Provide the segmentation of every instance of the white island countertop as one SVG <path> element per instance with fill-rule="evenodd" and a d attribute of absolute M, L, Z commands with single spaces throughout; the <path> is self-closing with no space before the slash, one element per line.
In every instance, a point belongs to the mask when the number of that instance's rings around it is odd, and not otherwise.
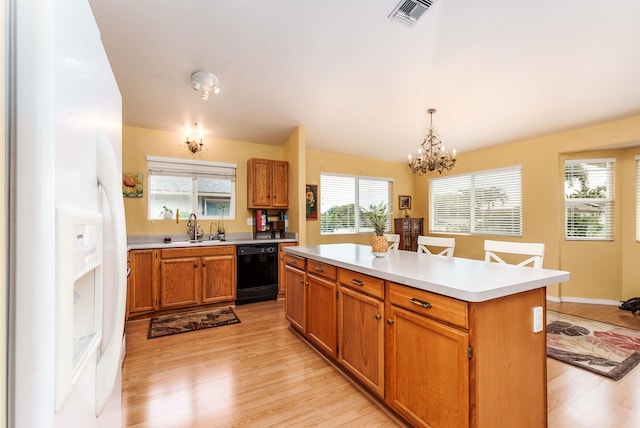
<path fill-rule="evenodd" d="M 508 265 L 456 257 L 451 258 L 401 250 L 390 251 L 385 257 L 377 258 L 372 254 L 370 246 L 355 244 L 326 244 L 311 246 L 293 246 L 285 248 L 285 252 L 390 281 L 469 302 L 481 302 L 522 292 L 569 280 L 570 274 L 565 271 Z"/>

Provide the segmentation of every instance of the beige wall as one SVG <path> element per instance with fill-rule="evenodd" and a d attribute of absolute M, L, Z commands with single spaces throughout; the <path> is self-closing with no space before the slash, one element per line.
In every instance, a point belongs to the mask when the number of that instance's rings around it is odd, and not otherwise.
<path fill-rule="evenodd" d="M 640 295 L 640 245 L 635 240 L 635 156 L 640 154 L 640 116 L 460 154 L 455 169 L 449 175 L 520 165 L 523 173 L 523 237 L 517 239 L 492 236 L 456 235 L 456 256 L 483 259 L 483 240 L 498 239 L 545 243 L 544 268 L 561 269 L 571 272 L 572 279 L 566 283 L 549 287 L 548 295 L 573 300 L 612 302 Z M 250 232 L 252 227 L 246 225 L 246 218 L 252 214 L 246 208 L 246 160 L 253 157 L 289 160 L 290 207 L 289 211 L 290 231 L 299 233 L 300 243 L 309 245 L 345 242 L 370 243 L 370 234 L 326 236 L 320 235 L 319 220 L 306 220 L 303 204 L 305 184 L 319 184 L 321 172 L 393 178 L 393 217 L 405 215 L 397 210 L 398 195 L 409 195 L 413 197 L 412 217 L 425 217 L 425 233 L 428 233 L 428 179 L 439 174 L 419 177 L 409 174 L 405 162 L 391 162 L 338 154 L 307 150 L 305 129 L 300 127 L 296 129 L 282 146 L 270 146 L 219 139 L 204 139 L 207 150 L 200 159 L 238 164 L 236 220 L 227 225 L 228 232 Z M 614 241 L 564 241 L 563 161 L 568 158 L 616 157 Z M 123 139 L 124 171 L 129 172 L 142 172 L 146 175 L 146 155 L 190 158 L 190 154 L 180 143 L 184 137 L 176 133 L 125 127 Z M 125 199 L 128 233 L 135 234 L 185 233 L 186 227 L 183 223 L 176 225 L 175 221 L 146 220 L 147 197 L 139 199 Z M 319 199 L 323 191 L 319 188 Z"/>
<path fill-rule="evenodd" d="M 640 251 L 639 245 L 635 241 L 635 155 L 640 154 L 640 147 L 621 149 L 611 149 L 640 143 L 640 116 L 629 119 L 617 121 L 471 152 L 459 154 L 457 165 L 450 175 L 517 165 L 522 165 L 523 177 L 523 235 L 521 239 L 511 239 L 492 236 L 474 236 L 456 235 L 456 256 L 481 259 L 483 255 L 483 239 L 500 239 L 527 242 L 545 242 L 544 267 L 571 271 L 571 281 L 548 288 L 549 295 L 576 300 L 583 299 L 594 301 L 615 301 L 640 295 L 640 266 L 637 262 Z M 563 160 L 569 158 L 595 158 L 612 157 L 617 158 L 616 169 L 614 241 L 564 241 L 564 190 Z M 416 178 L 416 192 L 419 210 L 428 228 L 428 177 Z"/>
<path fill-rule="evenodd" d="M 306 161 L 306 184 L 314 184 L 319 185 L 321 172 L 326 172 L 360 176 L 391 178 L 393 182 L 392 209 L 394 218 L 405 214 L 398 211 L 398 195 L 407 195 L 414 196 L 414 177 L 407 172 L 407 166 L 403 163 L 369 159 L 364 159 L 360 157 L 328 153 L 308 150 Z M 352 235 L 320 235 L 320 220 L 307 220 L 306 224 L 307 234 L 307 244 L 313 245 L 317 244 L 332 243 L 354 242 L 364 244 L 369 244 L 371 239 L 371 233 Z M 318 186 L 318 199 L 322 199 L 322 189 Z"/>
<path fill-rule="evenodd" d="M 127 224 L 127 235 L 187 234 L 186 220 L 180 220 L 179 224 L 174 220 L 147 219 L 148 203 L 148 182 L 147 155 L 232 163 L 237 164 L 236 181 L 236 213 L 234 221 L 225 219 L 226 233 L 252 232 L 252 226 L 247 226 L 247 218 L 252 218 L 252 211 L 247 210 L 247 160 L 253 157 L 280 160 L 287 160 L 283 153 L 283 146 L 276 146 L 204 137 L 205 150 L 193 156 L 181 143 L 184 139 L 184 134 L 133 127 L 123 127 L 123 173 L 143 173 L 144 196 L 140 198 L 124 198 Z M 209 221 L 203 221 L 203 228 L 206 232 L 209 225 Z"/>

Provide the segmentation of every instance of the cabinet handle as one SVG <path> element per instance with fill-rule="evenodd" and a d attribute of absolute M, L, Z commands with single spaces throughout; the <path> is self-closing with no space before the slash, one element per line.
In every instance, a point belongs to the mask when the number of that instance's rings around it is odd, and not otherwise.
<path fill-rule="evenodd" d="M 388 325 L 392 325 L 394 322 L 394 320 L 392 319 L 387 319 L 386 322 Z"/>
<path fill-rule="evenodd" d="M 294 259 L 290 258 L 288 261 L 288 263 L 292 264 L 296 264 L 298 262 Z"/>
<path fill-rule="evenodd" d="M 317 265 L 314 269 L 319 272 L 324 272 L 324 269 L 322 267 L 318 266 Z"/>
<path fill-rule="evenodd" d="M 428 302 L 422 301 L 418 299 L 414 298 L 413 298 L 409 301 L 413 304 L 420 306 L 424 308 L 430 308 L 433 306 Z"/>
<path fill-rule="evenodd" d="M 383 317 L 379 314 L 376 314 L 375 317 L 376 320 L 379 320 Z"/>
<path fill-rule="evenodd" d="M 356 279 L 352 279 L 351 281 L 352 283 L 360 286 L 364 286 L 365 284 L 364 282 Z"/>
<path fill-rule="evenodd" d="M 198 261 L 194 262 L 194 268 L 197 268 L 197 262 Z"/>
<path fill-rule="evenodd" d="M 299 283 L 303 285 L 304 285 L 304 281 L 302 280 L 300 280 Z"/>

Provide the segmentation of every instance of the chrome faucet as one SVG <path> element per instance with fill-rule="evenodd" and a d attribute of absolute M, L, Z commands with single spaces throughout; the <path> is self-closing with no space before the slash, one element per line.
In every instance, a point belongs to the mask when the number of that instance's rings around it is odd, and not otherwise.
<path fill-rule="evenodd" d="M 187 224 L 187 232 L 190 237 L 191 241 L 197 241 L 198 237 L 202 236 L 203 232 L 198 230 L 199 226 L 197 222 L 197 217 L 195 213 L 191 213 L 189 216 Z M 192 224 L 192 220 L 193 218 L 193 222 Z"/>

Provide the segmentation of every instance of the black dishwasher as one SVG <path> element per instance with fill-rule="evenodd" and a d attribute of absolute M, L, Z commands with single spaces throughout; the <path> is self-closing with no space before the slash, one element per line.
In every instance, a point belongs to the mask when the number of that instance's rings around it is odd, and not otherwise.
<path fill-rule="evenodd" d="M 257 244 L 237 245 L 236 250 L 236 264 L 237 268 L 236 277 L 236 284 L 237 284 L 235 305 L 239 305 L 261 301 L 277 299 L 278 289 L 278 247 L 277 243 L 270 244 Z"/>

